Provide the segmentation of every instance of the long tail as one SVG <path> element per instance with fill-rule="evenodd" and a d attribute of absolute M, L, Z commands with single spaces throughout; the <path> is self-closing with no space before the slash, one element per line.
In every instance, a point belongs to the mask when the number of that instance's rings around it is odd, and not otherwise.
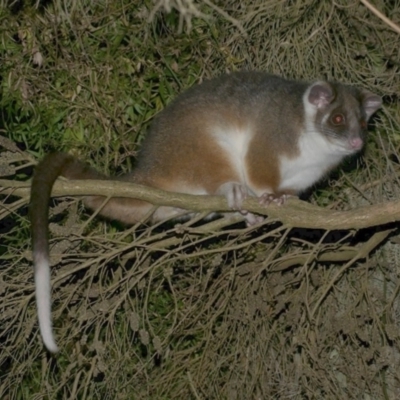
<path fill-rule="evenodd" d="M 38 315 L 40 330 L 43 341 L 48 350 L 52 352 L 57 352 L 58 348 L 55 342 L 52 329 L 51 304 L 50 267 L 49 256 L 48 231 L 48 212 L 50 197 L 53 185 L 55 181 L 60 175 L 72 179 L 107 179 L 107 176 L 101 174 L 87 165 L 64 153 L 51 153 L 40 162 L 36 168 L 31 187 L 30 213 L 32 236 L 34 269 Z"/>

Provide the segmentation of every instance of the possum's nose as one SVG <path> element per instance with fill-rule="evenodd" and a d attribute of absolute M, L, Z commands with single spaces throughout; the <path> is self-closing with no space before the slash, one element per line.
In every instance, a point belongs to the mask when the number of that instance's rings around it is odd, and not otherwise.
<path fill-rule="evenodd" d="M 363 141 L 360 137 L 354 137 L 349 140 L 349 143 L 352 149 L 356 150 L 360 150 L 363 146 L 364 142 Z"/>

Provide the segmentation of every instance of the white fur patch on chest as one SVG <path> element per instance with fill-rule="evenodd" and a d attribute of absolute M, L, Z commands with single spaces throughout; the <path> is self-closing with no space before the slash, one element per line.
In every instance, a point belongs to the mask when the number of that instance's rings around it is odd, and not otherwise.
<path fill-rule="evenodd" d="M 298 144 L 299 154 L 293 158 L 281 157 L 280 164 L 280 173 L 281 177 L 280 190 L 293 190 L 297 192 L 303 191 L 311 186 L 321 179 L 328 171 L 339 163 L 343 158 L 343 150 L 339 147 L 327 139 L 324 135 L 313 130 L 307 130 L 301 134 Z"/>
<path fill-rule="evenodd" d="M 228 159 L 232 167 L 236 170 L 238 182 L 248 185 L 248 178 L 246 169 L 245 158 L 254 134 L 250 128 L 242 128 L 231 126 L 226 128 L 214 128 L 212 132 L 213 137 L 224 152 L 224 154 Z"/>

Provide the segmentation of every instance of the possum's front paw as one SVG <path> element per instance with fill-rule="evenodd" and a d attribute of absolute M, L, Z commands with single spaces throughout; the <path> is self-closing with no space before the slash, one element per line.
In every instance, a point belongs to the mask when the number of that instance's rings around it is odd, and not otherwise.
<path fill-rule="evenodd" d="M 216 194 L 224 195 L 226 197 L 229 207 L 234 210 L 238 210 L 244 217 L 246 221 L 246 226 L 253 226 L 263 222 L 264 221 L 264 217 L 254 214 L 242 209 L 242 205 L 244 200 L 251 194 L 246 186 L 242 184 L 233 182 L 229 182 L 220 186 Z"/>
<path fill-rule="evenodd" d="M 219 195 L 223 195 L 227 199 L 228 205 L 231 209 L 236 210 L 241 210 L 243 201 L 248 197 L 249 193 L 248 188 L 244 185 L 239 183 L 233 182 L 227 182 L 220 186 L 216 193 Z"/>

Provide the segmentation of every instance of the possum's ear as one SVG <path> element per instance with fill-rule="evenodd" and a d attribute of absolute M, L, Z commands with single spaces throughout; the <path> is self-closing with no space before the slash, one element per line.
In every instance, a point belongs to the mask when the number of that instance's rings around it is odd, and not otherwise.
<path fill-rule="evenodd" d="M 332 102 L 335 98 L 335 92 L 332 86 L 327 82 L 315 82 L 309 90 L 308 98 L 308 102 L 314 106 L 318 109 L 324 108 Z"/>
<path fill-rule="evenodd" d="M 367 121 L 382 105 L 382 101 L 381 97 L 363 89 L 362 94 L 362 103 L 365 113 L 367 117 Z"/>

